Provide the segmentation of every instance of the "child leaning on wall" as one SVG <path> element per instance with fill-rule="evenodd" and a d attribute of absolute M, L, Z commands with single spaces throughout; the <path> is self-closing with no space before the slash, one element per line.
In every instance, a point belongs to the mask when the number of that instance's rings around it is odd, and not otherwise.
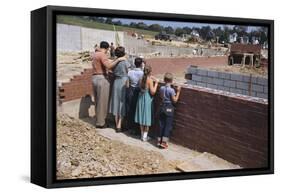
<path fill-rule="evenodd" d="M 173 120 L 174 116 L 174 107 L 173 103 L 175 103 L 178 101 L 181 89 L 180 85 L 176 87 L 176 93 L 175 90 L 171 85 L 173 82 L 173 76 L 171 73 L 167 73 L 164 75 L 164 79 L 165 85 L 160 87 L 160 92 L 161 102 L 159 116 L 159 121 L 160 133 L 158 139 L 157 146 L 161 148 L 167 149 L 168 147 L 168 143 L 170 135 L 170 133 L 172 129 Z"/>
<path fill-rule="evenodd" d="M 152 68 L 148 65 L 147 64 L 144 68 L 143 72 L 144 72 L 142 79 L 140 81 L 140 90 L 137 101 L 135 115 L 135 122 L 139 124 L 140 125 L 141 135 L 141 140 L 143 141 L 147 141 L 148 139 L 148 135 L 149 127 L 151 126 L 152 122 L 152 100 L 153 100 L 152 96 L 155 95 L 157 89 L 158 83 L 158 79 L 152 76 Z"/>

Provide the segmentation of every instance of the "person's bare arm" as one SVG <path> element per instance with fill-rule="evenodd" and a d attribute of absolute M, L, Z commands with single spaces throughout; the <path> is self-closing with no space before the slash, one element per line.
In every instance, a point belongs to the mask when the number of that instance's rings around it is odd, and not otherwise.
<path fill-rule="evenodd" d="M 179 87 L 178 85 L 177 88 L 176 95 L 174 96 L 172 96 L 172 101 L 175 103 L 178 101 L 181 89 L 180 85 Z"/>
<path fill-rule="evenodd" d="M 149 87 L 151 95 L 155 95 L 156 91 L 157 91 L 158 83 L 158 79 L 157 79 L 153 77 L 150 79 L 149 86 Z"/>
<path fill-rule="evenodd" d="M 127 60 L 126 59 L 126 57 L 119 57 L 121 58 L 117 58 L 117 59 L 113 61 L 111 60 L 107 60 L 103 62 L 103 64 L 107 69 L 111 69 L 112 68 L 121 61 Z"/>
<path fill-rule="evenodd" d="M 130 81 L 131 80 L 127 79 L 125 84 L 127 89 L 128 88 L 130 87 Z"/>

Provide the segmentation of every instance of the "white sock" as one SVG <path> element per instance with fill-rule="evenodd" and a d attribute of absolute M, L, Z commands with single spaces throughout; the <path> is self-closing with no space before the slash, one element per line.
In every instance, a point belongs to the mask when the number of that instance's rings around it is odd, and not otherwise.
<path fill-rule="evenodd" d="M 141 140 L 143 140 L 144 133 L 145 132 L 141 131 Z"/>
<path fill-rule="evenodd" d="M 148 132 L 144 132 L 143 135 L 143 140 L 146 141 L 147 141 L 147 138 Z"/>

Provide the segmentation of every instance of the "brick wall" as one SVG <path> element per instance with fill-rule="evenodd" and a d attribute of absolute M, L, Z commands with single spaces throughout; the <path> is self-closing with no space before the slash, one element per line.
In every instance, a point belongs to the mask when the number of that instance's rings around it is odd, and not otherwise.
<path fill-rule="evenodd" d="M 88 95 L 92 95 L 92 84 L 91 80 L 92 74 L 92 69 L 84 69 L 84 71 L 79 75 L 75 75 L 70 81 L 70 82 L 60 84 L 62 85 L 58 87 L 59 93 L 59 99 L 60 103 L 76 99 L 78 99 L 88 94 Z"/>
<path fill-rule="evenodd" d="M 263 77 L 257 76 L 246 75 L 234 73 L 222 72 L 215 71 L 199 68 L 194 66 L 188 67 L 188 73 L 192 74 L 192 79 L 187 81 L 187 83 L 194 85 L 216 89 L 227 91 L 240 94 L 246 95 L 268 99 L 268 79 Z"/>
<path fill-rule="evenodd" d="M 268 105 L 266 100 L 254 98 L 236 97 L 234 94 L 217 92 L 207 88 L 202 88 L 198 89 L 198 86 L 184 86 L 181 92 L 179 101 L 176 105 L 176 109 L 173 129 L 171 137 L 171 141 L 176 143 L 201 152 L 207 152 L 212 153 L 228 161 L 246 168 L 267 167 L 268 148 Z M 149 133 L 153 136 L 158 135 L 158 114 L 156 114 L 154 120 L 156 122 Z M 159 101 L 159 96 L 156 96 L 154 101 L 156 109 L 154 112 L 158 113 Z"/>

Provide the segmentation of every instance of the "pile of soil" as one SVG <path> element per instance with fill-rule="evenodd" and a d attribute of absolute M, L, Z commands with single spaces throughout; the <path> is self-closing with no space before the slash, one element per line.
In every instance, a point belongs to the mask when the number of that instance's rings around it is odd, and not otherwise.
<path fill-rule="evenodd" d="M 164 159 L 162 155 L 154 151 L 150 151 L 140 148 L 128 145 L 118 141 L 108 139 L 98 134 L 93 126 L 82 121 L 60 113 L 57 117 L 57 179 L 89 178 L 111 176 L 136 175 L 162 173 L 177 172 L 175 164 L 170 163 Z"/>

